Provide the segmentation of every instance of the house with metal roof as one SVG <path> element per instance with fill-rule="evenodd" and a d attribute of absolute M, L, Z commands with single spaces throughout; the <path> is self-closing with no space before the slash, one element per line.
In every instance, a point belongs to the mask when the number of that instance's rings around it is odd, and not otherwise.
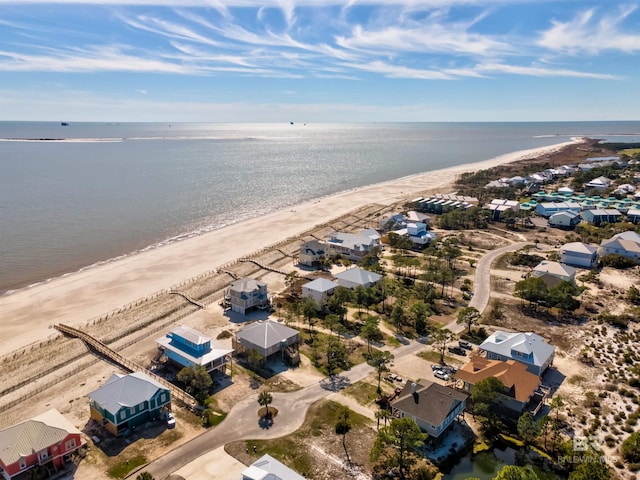
<path fill-rule="evenodd" d="M 334 293 L 335 289 L 340 284 L 322 277 L 302 285 L 302 298 L 313 298 L 318 306 L 323 306 L 326 302 L 330 295 Z"/>
<path fill-rule="evenodd" d="M 170 390 L 143 372 L 137 372 L 126 375 L 114 374 L 98 389 L 88 394 L 91 418 L 97 421 L 114 435 L 119 435 L 129 429 L 143 424 L 148 421 L 160 418 L 163 413 L 170 410 L 171 404 L 171 397 Z"/>
<path fill-rule="evenodd" d="M 359 286 L 367 287 L 371 287 L 377 284 L 382 279 L 382 275 L 361 268 L 356 266 L 334 275 L 338 284 L 346 288 L 353 289 Z"/>
<path fill-rule="evenodd" d="M 529 372 L 526 364 L 510 360 L 505 361 L 491 360 L 474 354 L 466 365 L 458 370 L 454 375 L 456 382 L 456 387 L 470 394 L 477 383 L 490 377 L 494 377 L 500 380 L 505 387 L 505 391 L 500 392 L 497 401 L 504 408 L 519 415 L 526 411 L 536 414 L 542 406 L 548 392 L 546 388 L 541 387 L 540 379 L 536 374 Z"/>
<path fill-rule="evenodd" d="M 616 209 L 605 209 L 597 208 L 595 209 L 591 209 L 585 210 L 582 214 L 583 219 L 589 223 L 595 225 L 599 225 L 603 223 L 616 223 L 620 221 L 622 217 L 622 213 Z"/>
<path fill-rule="evenodd" d="M 581 214 L 571 211 L 564 211 L 555 213 L 549 216 L 548 222 L 550 226 L 554 227 L 565 228 L 573 228 L 581 222 Z"/>
<path fill-rule="evenodd" d="M 231 307 L 232 311 L 244 315 L 249 310 L 255 308 L 266 310 L 269 306 L 269 301 L 266 283 L 250 278 L 242 278 L 233 282 L 230 286 L 227 292 L 227 297 Z"/>
<path fill-rule="evenodd" d="M 257 460 L 250 466 L 246 469 L 242 471 L 242 480 L 305 480 L 305 478 L 283 464 L 269 455 L 265 454 Z"/>
<path fill-rule="evenodd" d="M 607 189 L 612 184 L 612 180 L 604 176 L 600 176 L 586 183 L 584 187 L 585 191 L 590 190 L 595 190 L 601 192 Z"/>
<path fill-rule="evenodd" d="M 556 213 L 568 211 L 577 213 L 579 214 L 582 210 L 581 205 L 575 202 L 544 202 L 536 204 L 535 213 L 548 219 L 552 215 Z"/>
<path fill-rule="evenodd" d="M 572 242 L 563 245 L 560 250 L 560 259 L 561 263 L 578 267 L 590 269 L 594 267 L 598 259 L 597 247 L 581 242 Z"/>
<path fill-rule="evenodd" d="M 340 255 L 352 261 L 359 261 L 368 253 L 380 246 L 380 236 L 375 230 L 369 229 L 358 234 L 339 232 L 335 232 L 330 235 L 327 240 L 327 244 L 331 255 Z"/>
<path fill-rule="evenodd" d="M 549 287 L 557 285 L 563 281 L 575 283 L 576 268 L 557 262 L 546 260 L 544 260 L 533 268 L 530 275 L 533 277 L 541 278 L 545 283 Z"/>
<path fill-rule="evenodd" d="M 212 344 L 212 338 L 190 327 L 183 325 L 172 329 L 166 336 L 156 340 L 158 347 L 170 362 L 183 368 L 193 366 L 202 366 L 209 372 L 216 370 L 224 374 L 228 365 L 230 365 L 233 349 L 226 348 L 222 345 Z"/>
<path fill-rule="evenodd" d="M 629 208 L 626 214 L 627 218 L 628 221 L 632 223 L 636 224 L 640 223 L 640 209 L 636 208 Z"/>
<path fill-rule="evenodd" d="M 504 361 L 513 360 L 525 364 L 530 372 L 540 377 L 552 363 L 555 353 L 555 347 L 545 342 L 541 336 L 531 332 L 516 332 L 496 331 L 491 335 L 479 346 L 479 350 L 483 352 L 488 360 L 495 360 Z"/>
<path fill-rule="evenodd" d="M 421 429 L 434 439 L 439 439 L 442 435 L 463 412 L 469 395 L 463 392 L 432 382 L 425 381 L 423 384 L 407 382 L 401 392 L 391 404 L 392 416 L 396 418 L 412 418 Z"/>
<path fill-rule="evenodd" d="M 300 340 L 299 332 L 294 329 L 280 323 L 269 320 L 253 322 L 247 325 L 237 332 L 233 340 L 233 347 L 239 355 L 248 355 L 252 350 L 256 350 L 263 358 L 266 362 L 272 355 L 282 355 L 282 358 L 296 365 L 299 361 L 299 354 L 298 347 Z"/>
<path fill-rule="evenodd" d="M 312 240 L 301 244 L 299 253 L 298 262 L 302 266 L 312 267 L 318 265 L 319 262 L 329 257 L 328 247 L 326 243 L 318 240 Z"/>
<path fill-rule="evenodd" d="M 51 409 L 33 418 L 0 431 L 0 478 L 7 480 L 13 479 L 38 466 L 43 467 L 51 476 L 64 470 L 66 465 L 72 461 L 72 454 L 85 444 L 80 431 L 55 409 Z M 24 475 L 19 478 L 28 478 Z"/>
<path fill-rule="evenodd" d="M 612 238 L 602 241 L 598 250 L 600 257 L 607 255 L 614 254 L 621 255 L 640 263 L 640 234 L 633 231 L 627 231 L 614 235 Z"/>

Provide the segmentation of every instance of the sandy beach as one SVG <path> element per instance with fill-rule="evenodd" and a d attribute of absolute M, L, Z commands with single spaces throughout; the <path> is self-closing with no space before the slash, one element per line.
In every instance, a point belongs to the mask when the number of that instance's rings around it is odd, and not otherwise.
<path fill-rule="evenodd" d="M 0 357 L 30 344 L 58 335 L 50 326 L 59 323 L 80 327 L 91 319 L 208 271 L 213 270 L 238 258 L 252 253 L 286 238 L 294 236 L 364 205 L 371 204 L 387 205 L 417 196 L 422 192 L 439 189 L 444 193 L 451 193 L 451 183 L 459 174 L 535 157 L 555 151 L 580 140 L 575 140 L 551 146 L 513 152 L 488 160 L 420 174 L 345 192 L 285 209 L 260 217 L 237 223 L 212 232 L 72 273 L 29 288 L 23 289 L 0 297 L 0 316 L 3 320 L 2 337 L 0 341 Z"/>

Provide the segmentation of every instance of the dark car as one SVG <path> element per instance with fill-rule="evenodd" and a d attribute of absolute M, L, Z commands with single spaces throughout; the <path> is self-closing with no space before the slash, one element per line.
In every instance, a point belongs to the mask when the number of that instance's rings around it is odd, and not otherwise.
<path fill-rule="evenodd" d="M 473 347 L 468 341 L 464 340 L 461 340 L 458 342 L 460 347 L 467 350 L 472 350 L 473 348 Z"/>
<path fill-rule="evenodd" d="M 462 348 L 459 346 L 450 346 L 449 348 L 448 346 L 448 351 L 451 353 L 463 356 L 466 356 L 466 351 Z"/>

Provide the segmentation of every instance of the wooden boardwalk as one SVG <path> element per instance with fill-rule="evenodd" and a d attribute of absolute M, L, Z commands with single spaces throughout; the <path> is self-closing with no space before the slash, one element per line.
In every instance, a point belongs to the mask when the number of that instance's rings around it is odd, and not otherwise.
<path fill-rule="evenodd" d="M 62 324 L 54 325 L 55 329 L 68 336 L 80 339 L 93 351 L 130 372 L 141 372 L 146 374 L 162 385 L 168 388 L 171 392 L 172 398 L 190 409 L 194 409 L 197 404 L 195 398 L 161 377 L 149 371 L 145 368 L 128 359 L 110 348 L 98 340 L 84 332 L 75 328 Z"/>
<path fill-rule="evenodd" d="M 189 302 L 203 309 L 206 308 L 204 304 L 196 300 L 185 292 L 173 289 L 168 292 L 171 294 L 176 294 L 181 296 Z"/>

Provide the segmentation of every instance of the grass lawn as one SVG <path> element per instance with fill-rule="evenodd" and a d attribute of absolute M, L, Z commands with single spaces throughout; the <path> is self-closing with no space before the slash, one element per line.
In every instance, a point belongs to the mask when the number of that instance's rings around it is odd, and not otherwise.
<path fill-rule="evenodd" d="M 426 350 L 418 353 L 417 356 L 427 361 L 434 363 L 440 363 L 440 353 L 433 350 Z M 453 364 L 462 364 L 463 361 L 448 355 L 444 356 L 445 363 L 450 365 Z"/>
<path fill-rule="evenodd" d="M 115 465 L 108 469 L 108 475 L 113 478 L 120 479 L 124 478 L 127 474 L 138 467 L 143 465 L 147 463 L 147 459 L 145 455 L 139 454 Z"/>
<path fill-rule="evenodd" d="M 374 402 L 378 396 L 376 391 L 378 383 L 374 384 L 367 383 L 363 381 L 359 381 L 345 388 L 342 393 L 350 396 L 357 400 L 362 405 L 366 406 Z M 381 387 L 383 387 L 382 382 L 381 383 Z"/>

